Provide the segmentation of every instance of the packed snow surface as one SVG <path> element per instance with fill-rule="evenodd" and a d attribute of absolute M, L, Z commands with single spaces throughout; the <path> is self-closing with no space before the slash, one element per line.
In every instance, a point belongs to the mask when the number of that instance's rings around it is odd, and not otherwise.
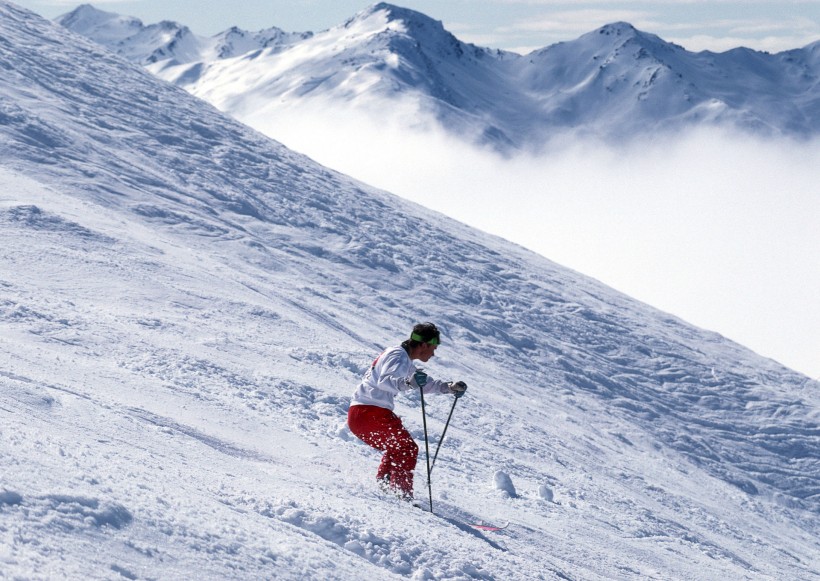
<path fill-rule="evenodd" d="M 0 577 L 31 579 L 638 579 L 814 579 L 820 577 L 818 384 L 713 333 L 698 329 L 530 252 L 321 167 L 84 38 L 0 0 L 0 478 Z M 434 515 L 381 495 L 373 480 L 379 454 L 353 438 L 344 424 L 349 397 L 357 380 L 380 349 L 403 340 L 414 321 L 434 320 L 443 330 L 443 344 L 425 369 L 435 377 L 465 380 L 471 386 L 456 408 L 431 483 Z M 444 396 L 427 398 L 428 425 L 435 445 L 453 401 Z M 418 442 L 423 439 L 419 399 L 400 397 L 397 410 Z M 416 497 L 427 500 L 423 455 L 417 473 Z M 473 529 L 467 523 L 511 524 L 500 533 Z"/>

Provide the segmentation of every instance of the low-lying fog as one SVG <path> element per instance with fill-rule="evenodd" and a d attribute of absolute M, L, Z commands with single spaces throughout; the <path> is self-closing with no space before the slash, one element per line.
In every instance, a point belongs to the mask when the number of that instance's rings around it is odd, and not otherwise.
<path fill-rule="evenodd" d="M 820 378 L 820 157 L 820 141 L 800 142 L 778 138 L 764 139 L 714 130 L 696 130 L 683 135 L 618 145 L 571 141 L 537 155 L 521 153 L 509 159 L 444 135 L 434 124 L 420 121 L 416 132 L 388 121 L 397 113 L 391 110 L 377 125 L 369 116 L 301 105 L 298 110 L 279 109 L 244 121 L 330 167 L 529 248 L 557 262 L 594 277 L 630 295 L 695 324 L 720 333 L 813 378 Z"/>

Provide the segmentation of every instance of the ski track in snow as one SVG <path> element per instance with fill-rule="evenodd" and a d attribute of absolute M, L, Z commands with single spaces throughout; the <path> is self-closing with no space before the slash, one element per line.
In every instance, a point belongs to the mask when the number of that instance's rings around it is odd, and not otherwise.
<path fill-rule="evenodd" d="M 818 577 L 818 384 L 717 336 L 697 329 L 524 250 L 321 168 L 86 41 L 0 1 L 0 295 L 0 574 L 14 578 L 198 578 L 359 579 L 809 579 Z M 381 347 L 400 340 L 413 321 L 431 319 L 442 324 L 445 342 L 428 368 L 436 376 L 466 379 L 471 388 L 458 406 L 437 462 L 432 487 L 437 516 L 379 496 L 373 479 L 379 455 L 356 440 L 344 426 L 348 399 L 361 373 Z M 417 440 L 423 439 L 419 400 L 410 393 L 396 408 Z M 427 403 L 433 445 L 445 422 L 451 399 L 439 396 Z M 512 524 L 500 534 L 466 529 L 461 522 L 481 519 Z M 501 470 L 510 477 L 516 494 L 496 487 L 493 478 Z M 417 471 L 417 499 L 426 495 L 422 468 Z"/>

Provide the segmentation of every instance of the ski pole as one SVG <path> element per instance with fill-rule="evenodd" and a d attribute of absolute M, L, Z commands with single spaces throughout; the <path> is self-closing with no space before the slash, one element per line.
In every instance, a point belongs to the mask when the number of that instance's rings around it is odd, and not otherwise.
<path fill-rule="evenodd" d="M 425 405 L 423 392 L 423 388 L 420 386 L 421 405 L 422 409 L 424 432 L 427 469 L 427 477 L 429 498 L 430 512 L 433 513 L 432 495 L 431 478 L 430 479 L 431 470 L 428 435 L 426 419 Z"/>
<path fill-rule="evenodd" d="M 430 474 L 434 467 L 437 456 L 442 443 L 446 434 L 446 432 L 453 414 L 454 409 L 459 398 L 455 398 L 450 411 L 442 434 L 434 454 L 432 462 L 430 466 Z"/>

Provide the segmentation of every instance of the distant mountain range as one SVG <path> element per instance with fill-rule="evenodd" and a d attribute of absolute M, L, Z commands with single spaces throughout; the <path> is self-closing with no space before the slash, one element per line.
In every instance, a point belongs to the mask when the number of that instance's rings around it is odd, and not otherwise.
<path fill-rule="evenodd" d="M 239 118 L 301 100 L 325 99 L 340 106 L 354 106 L 380 116 L 407 114 L 408 107 L 395 107 L 396 100 L 410 105 L 409 117 L 431 115 L 447 130 L 469 140 L 505 150 L 541 144 L 567 132 L 613 140 L 700 125 L 728 127 L 758 134 L 807 137 L 820 133 L 820 42 L 774 55 L 741 47 L 724 53 L 692 52 L 621 22 L 607 25 L 570 42 L 560 43 L 523 55 L 465 44 L 443 28 L 442 24 L 421 13 L 379 2 L 338 26 L 318 33 L 287 33 L 275 27 L 253 33 L 233 28 L 212 37 L 199 37 L 183 24 L 167 22 L 146 26 L 137 19 L 104 12 L 85 4 L 58 19 L 60 24 L 88 37 Z"/>

